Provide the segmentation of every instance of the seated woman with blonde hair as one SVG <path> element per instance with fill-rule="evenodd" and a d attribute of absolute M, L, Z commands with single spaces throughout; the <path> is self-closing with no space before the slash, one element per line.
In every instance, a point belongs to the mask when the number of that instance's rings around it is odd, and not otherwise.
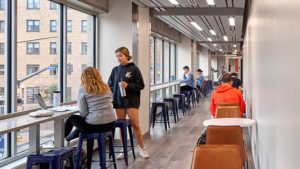
<path fill-rule="evenodd" d="M 112 99 L 112 94 L 108 85 L 104 83 L 102 79 L 100 74 L 97 69 L 92 67 L 87 67 L 83 72 L 81 76 L 81 87 L 78 92 L 77 103 L 79 110 L 80 115 L 73 115 L 69 118 L 67 120 L 65 124 L 65 132 L 66 140 L 69 141 L 79 136 L 79 132 L 88 133 L 101 133 L 110 131 L 114 131 L 115 125 L 116 116 L 111 103 Z M 74 125 L 77 128 L 70 134 Z"/>

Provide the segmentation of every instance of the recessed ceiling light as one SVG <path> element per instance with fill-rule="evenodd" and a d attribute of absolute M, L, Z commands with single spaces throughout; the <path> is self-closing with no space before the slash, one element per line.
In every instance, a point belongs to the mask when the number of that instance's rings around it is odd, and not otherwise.
<path fill-rule="evenodd" d="M 231 26 L 235 26 L 235 18 L 231 17 L 229 17 L 229 25 Z"/>
<path fill-rule="evenodd" d="M 227 36 L 223 36 L 224 40 L 227 41 L 228 41 L 228 37 Z"/>
<path fill-rule="evenodd" d="M 233 47 L 234 47 L 238 46 L 234 44 Z"/>
<path fill-rule="evenodd" d="M 193 21 L 191 22 L 190 22 L 194 27 L 200 31 L 204 30 L 195 22 Z"/>
<path fill-rule="evenodd" d="M 212 35 L 216 35 L 215 31 L 214 30 L 210 30 L 210 31 Z"/>
<path fill-rule="evenodd" d="M 207 41 L 212 41 L 212 39 L 210 38 L 206 38 L 209 40 Z"/>
<path fill-rule="evenodd" d="M 168 1 L 175 5 L 176 5 L 180 4 L 175 0 L 170 0 Z"/>
<path fill-rule="evenodd" d="M 206 0 L 208 5 L 215 5 L 215 4 L 214 0 Z"/>
<path fill-rule="evenodd" d="M 217 46 L 217 44 L 213 44 L 213 46 Z"/>
<path fill-rule="evenodd" d="M 233 50 L 236 52 L 237 52 L 237 49 Z"/>
<path fill-rule="evenodd" d="M 221 52 L 224 50 L 220 49 L 218 50 Z"/>

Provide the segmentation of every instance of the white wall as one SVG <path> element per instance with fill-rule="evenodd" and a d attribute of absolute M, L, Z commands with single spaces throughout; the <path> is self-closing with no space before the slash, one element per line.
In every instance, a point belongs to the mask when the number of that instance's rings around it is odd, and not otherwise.
<path fill-rule="evenodd" d="M 299 50 L 300 24 L 299 20 L 300 12 L 300 1 L 296 0 L 275 0 L 261 0 L 257 1 L 252 1 L 252 11 L 247 29 L 244 46 L 244 79 L 245 93 L 247 104 L 247 113 L 257 121 L 257 125 L 252 129 L 252 148 L 254 151 L 254 158 L 257 169 L 298 169 L 300 165 L 299 160 L 300 144 L 300 127 L 299 123 L 300 115 L 299 109 L 300 81 L 299 62 L 300 64 Z"/>
<path fill-rule="evenodd" d="M 100 58 L 99 60 L 100 70 L 104 80 L 108 79 L 110 74 L 113 67 L 118 65 L 118 63 L 114 51 L 119 47 L 123 46 L 127 47 L 131 52 L 132 50 L 132 4 L 131 0 L 121 0 L 123 1 L 115 0 L 109 0 L 109 12 L 105 14 L 99 14 L 100 19 L 99 32 L 99 52 Z"/>
<path fill-rule="evenodd" d="M 211 65 L 214 70 L 217 70 L 218 66 L 218 56 L 211 56 Z M 212 75 L 212 79 L 213 81 L 217 81 L 217 77 L 218 79 L 217 74 L 218 73 L 213 73 Z"/>
<path fill-rule="evenodd" d="M 100 19 L 99 34 L 100 39 L 99 46 L 99 54 L 100 56 L 99 61 L 100 71 L 105 81 L 109 78 L 112 68 L 119 65 L 116 58 L 114 51 L 119 47 L 123 46 L 127 47 L 132 54 L 133 43 L 132 10 L 132 0 L 109 0 L 109 10 L 107 14 L 103 14 L 99 15 Z M 146 89 L 142 90 L 140 112 L 140 123 L 143 134 L 149 131 L 149 101 L 150 97 L 149 86 L 150 82 L 149 78 L 150 66 L 150 59 L 149 52 L 150 54 L 149 41 L 150 35 L 149 12 L 149 8 L 140 8 L 139 6 L 138 25 L 137 31 L 134 36 L 138 36 L 138 42 L 137 46 L 138 50 L 138 56 L 133 56 L 134 60 L 138 60 L 138 63 L 135 63 L 140 69 L 144 79 Z"/>
<path fill-rule="evenodd" d="M 189 66 L 191 69 L 192 65 L 192 55 L 191 51 L 192 51 L 191 43 L 191 39 L 190 39 L 183 35 L 181 43 L 178 43 L 177 46 L 177 66 L 178 64 L 177 71 L 177 77 L 182 80 L 183 70 L 182 68 L 185 66 Z M 194 73 L 194 70 L 190 70 L 193 71 Z"/>
<path fill-rule="evenodd" d="M 144 133 L 145 133 L 151 129 L 149 129 L 150 123 L 149 117 L 150 109 L 150 57 L 150 29 L 149 12 L 149 8 L 144 8 L 138 7 L 138 30 L 137 35 L 138 33 L 138 62 L 137 64 L 143 76 L 145 84 L 145 88 L 142 91 L 141 97 L 140 118 L 140 125 L 143 132 Z M 144 59 L 147 58 L 149 59 Z"/>
<path fill-rule="evenodd" d="M 199 60 L 200 69 L 202 69 L 203 73 L 204 76 L 208 76 L 209 74 L 209 73 L 210 57 L 208 53 L 208 49 L 207 49 L 203 47 L 200 48 L 200 53 L 198 54 L 201 54 L 197 57 L 199 57 L 198 61 Z"/>

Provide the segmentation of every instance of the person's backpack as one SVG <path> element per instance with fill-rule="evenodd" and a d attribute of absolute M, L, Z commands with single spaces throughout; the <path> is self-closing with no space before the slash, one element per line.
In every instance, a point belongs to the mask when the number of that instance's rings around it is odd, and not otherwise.
<path fill-rule="evenodd" d="M 206 129 L 201 135 L 198 140 L 197 143 L 197 145 L 202 144 L 206 144 Z"/>

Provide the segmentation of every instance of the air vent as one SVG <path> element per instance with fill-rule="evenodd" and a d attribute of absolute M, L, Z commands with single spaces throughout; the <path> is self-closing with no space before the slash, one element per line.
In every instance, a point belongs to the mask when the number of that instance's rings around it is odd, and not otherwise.
<path fill-rule="evenodd" d="M 196 5 L 198 4 L 194 1 L 196 0 L 188 0 L 188 2 L 192 5 Z"/>

